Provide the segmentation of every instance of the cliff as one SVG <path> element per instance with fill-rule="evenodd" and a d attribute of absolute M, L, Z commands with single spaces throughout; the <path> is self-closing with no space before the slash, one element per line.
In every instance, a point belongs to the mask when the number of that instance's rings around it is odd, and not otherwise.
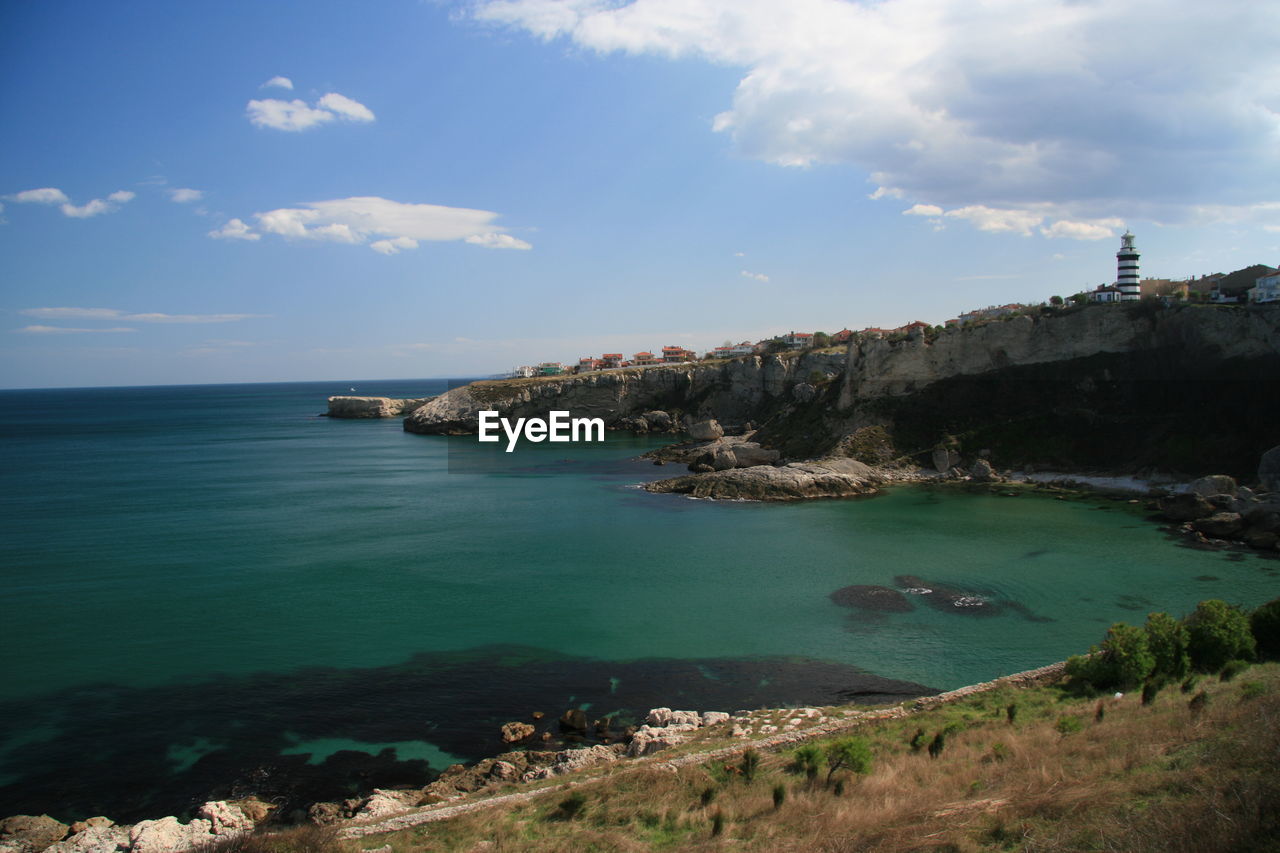
<path fill-rule="evenodd" d="M 1094 469 L 1129 472 L 1152 468 L 1177 473 L 1225 472 L 1252 482 L 1260 456 L 1280 439 L 1280 306 L 1163 306 L 1148 302 L 1057 310 L 901 339 L 855 339 L 846 352 L 795 353 L 537 379 L 481 382 L 455 389 L 419 408 L 404 423 L 410 432 L 456 434 L 475 432 L 477 411 L 492 408 L 509 417 L 544 417 L 550 409 L 566 409 L 575 416 L 602 417 L 609 427 L 627 427 L 627 419 L 656 408 L 694 421 L 712 417 L 727 425 L 760 427 L 754 440 L 788 460 L 841 456 L 878 466 L 895 461 L 929 465 L 933 452 L 943 445 L 967 466 L 981 453 L 998 469 L 1035 465 L 1071 471 Z"/>
<path fill-rule="evenodd" d="M 404 416 L 428 402 L 432 397 L 404 399 L 381 397 L 341 396 L 328 397 L 328 409 L 326 413 L 328 417 L 347 419 L 380 418 L 388 418 Z"/>
<path fill-rule="evenodd" d="M 729 425 L 764 419 L 792 401 L 792 387 L 815 375 L 836 377 L 844 370 L 845 354 L 837 351 L 819 351 L 805 354 L 787 353 L 726 361 L 678 364 L 595 372 L 572 376 L 482 381 L 451 390 L 413 412 L 405 421 L 406 431 L 425 434 L 471 434 L 477 430 L 477 413 L 482 410 L 498 410 L 506 417 L 545 417 L 550 410 L 568 410 L 576 417 L 601 417 L 610 428 L 622 427 L 622 420 L 653 410 L 664 410 L 677 417 L 687 415 L 695 419 L 714 417 Z"/>

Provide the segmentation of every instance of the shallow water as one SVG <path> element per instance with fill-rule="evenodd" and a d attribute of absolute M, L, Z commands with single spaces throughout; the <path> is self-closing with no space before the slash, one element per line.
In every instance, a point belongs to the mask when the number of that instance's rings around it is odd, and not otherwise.
<path fill-rule="evenodd" d="M 761 704 L 826 702 L 857 680 L 856 669 L 941 690 L 1058 660 L 1097 641 L 1112 620 L 1141 621 L 1150 609 L 1182 613 L 1209 596 L 1252 606 L 1276 596 L 1277 561 L 1184 548 L 1124 504 L 958 494 L 903 487 L 877 498 L 781 505 L 711 502 L 644 493 L 634 484 L 677 471 L 630 460 L 661 440 L 611 434 L 603 445 L 528 445 L 511 459 L 473 439 L 406 435 L 399 421 L 341 421 L 318 417 L 331 393 L 420 396 L 444 390 L 444 382 L 347 383 L 0 392 L 2 560 L 6 593 L 0 672 L 0 814 L 33 809 L 74 817 L 95 802 L 120 820 L 201 796 L 216 779 L 249 791 L 288 776 L 293 791 L 425 775 L 455 757 L 471 759 L 496 750 L 496 726 L 539 709 L 554 715 L 583 701 L 625 715 L 658 704 L 729 710 Z M 939 608 L 914 595 L 909 612 L 879 613 L 838 606 L 828 594 L 854 584 L 891 586 L 907 575 L 991 606 Z M 127 792 L 107 770 L 129 765 Z M 480 453 L 492 467 L 457 464 Z"/>

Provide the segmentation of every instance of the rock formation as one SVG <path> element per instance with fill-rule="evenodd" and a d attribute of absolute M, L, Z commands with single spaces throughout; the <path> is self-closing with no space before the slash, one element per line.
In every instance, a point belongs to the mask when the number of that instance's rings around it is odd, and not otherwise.
<path fill-rule="evenodd" d="M 344 419 L 392 418 L 403 416 L 410 413 L 434 398 L 430 397 L 401 399 L 383 397 L 333 396 L 328 399 L 327 417 Z"/>

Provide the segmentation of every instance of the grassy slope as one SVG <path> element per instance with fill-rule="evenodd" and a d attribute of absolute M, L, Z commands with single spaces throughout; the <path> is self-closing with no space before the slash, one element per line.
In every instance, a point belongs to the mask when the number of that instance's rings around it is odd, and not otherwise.
<path fill-rule="evenodd" d="M 1205 677 L 1195 689 L 1209 693 L 1208 706 L 1198 714 L 1187 707 L 1191 694 L 1167 687 L 1148 708 L 1134 695 L 1080 698 L 1057 687 L 995 690 L 903 719 L 880 722 L 861 731 L 871 744 L 875 764 L 865 777 L 838 773 L 844 791 L 824 785 L 825 768 L 813 783 L 790 769 L 791 753 L 763 754 L 754 780 L 746 781 L 730 762 L 666 770 L 650 767 L 612 774 L 521 805 L 498 806 L 403 832 L 338 844 L 313 831 L 241 842 L 241 850 L 361 850 L 390 845 L 393 851 L 630 851 L 634 850 L 885 851 L 1280 851 L 1280 664 L 1255 665 L 1229 684 Z M 924 729 L 926 742 L 949 725 L 952 730 L 938 758 L 908 745 L 915 731 Z M 785 801 L 775 809 L 775 788 L 785 791 Z M 1009 704 L 1018 706 L 1014 723 L 1007 720 Z"/>

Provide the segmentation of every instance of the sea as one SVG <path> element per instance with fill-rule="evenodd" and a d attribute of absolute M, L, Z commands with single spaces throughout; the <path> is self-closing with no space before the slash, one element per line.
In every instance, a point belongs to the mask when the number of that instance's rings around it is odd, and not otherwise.
<path fill-rule="evenodd" d="M 442 393 L 447 379 L 0 391 L 0 572 L 0 815 L 47 813 L 65 821 L 103 814 L 120 822 L 186 812 L 207 799 L 257 795 L 289 812 L 317 800 L 342 800 L 378 786 L 423 785 L 449 765 L 499 754 L 503 722 L 534 723 L 534 746 L 551 749 L 583 738 L 561 732 L 556 720 L 572 707 L 606 723 L 586 741 L 612 740 L 653 707 L 709 710 L 882 701 L 970 684 L 1057 661 L 1097 643 L 1113 621 L 1142 622 L 1151 610 L 1183 614 L 1208 597 L 1252 607 L 1277 596 L 1280 562 L 1253 553 L 1197 550 L 1161 530 L 1138 503 L 897 486 L 870 498 L 780 504 L 705 501 L 641 491 L 639 483 L 680 472 L 637 457 L 673 438 L 610 433 L 599 443 L 528 444 L 510 456 L 469 436 L 422 436 L 403 432 L 401 420 L 340 420 L 323 417 L 330 394 L 418 397 Z M 831 593 L 856 584 L 898 589 L 908 604 L 892 613 L 841 605 Z M 921 589 L 948 590 L 979 606 L 935 606 Z"/>

